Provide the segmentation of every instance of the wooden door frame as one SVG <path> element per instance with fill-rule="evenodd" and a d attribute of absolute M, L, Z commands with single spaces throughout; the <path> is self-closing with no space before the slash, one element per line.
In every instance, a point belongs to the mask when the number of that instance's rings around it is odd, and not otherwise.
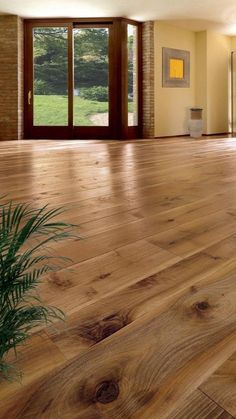
<path fill-rule="evenodd" d="M 142 23 L 122 18 L 61 18 L 59 19 L 28 19 L 24 21 L 24 137 L 34 139 L 64 139 L 79 138 L 96 139 L 100 138 L 115 139 L 142 138 Z M 72 62 L 73 58 L 72 32 L 77 23 L 78 27 L 99 26 L 109 27 L 110 32 L 109 41 L 109 96 L 110 107 L 109 120 L 109 127 L 94 126 L 90 127 L 73 127 L 73 86 L 74 82 Z M 56 27 L 68 27 L 68 126 L 62 127 L 45 126 L 33 127 L 33 94 L 31 105 L 28 105 L 28 93 L 30 89 L 33 92 L 33 40 L 32 31 L 34 27 L 41 27 Z M 127 60 L 127 25 L 129 23 L 138 27 L 138 106 L 138 117 L 139 125 L 136 127 L 128 127 L 128 103 L 127 99 L 128 95 Z"/>
<path fill-rule="evenodd" d="M 128 139 L 137 138 L 143 138 L 142 125 L 143 110 L 142 109 L 143 100 L 142 93 L 142 85 L 143 81 L 142 74 L 142 33 L 142 23 L 128 19 L 122 18 L 121 39 L 122 56 L 121 61 L 122 72 L 121 93 L 122 110 L 121 112 L 122 118 L 121 122 L 122 130 L 122 138 Z M 129 126 L 128 123 L 128 64 L 127 46 L 128 36 L 127 28 L 129 24 L 138 27 L 138 54 L 137 58 L 138 76 L 138 126 Z"/>

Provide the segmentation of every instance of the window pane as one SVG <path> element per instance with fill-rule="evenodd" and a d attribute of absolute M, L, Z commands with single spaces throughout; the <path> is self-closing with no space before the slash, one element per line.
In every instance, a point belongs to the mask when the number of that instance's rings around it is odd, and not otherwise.
<path fill-rule="evenodd" d="M 138 27 L 133 25 L 127 25 L 128 35 L 128 126 L 138 126 Z"/>
<path fill-rule="evenodd" d="M 47 27 L 44 28 L 40 27 L 33 30 L 33 51 L 34 73 L 34 81 L 33 85 L 34 91 L 34 126 L 68 126 L 68 32 L 67 28 Z"/>
<path fill-rule="evenodd" d="M 109 28 L 78 28 L 74 30 L 74 125 L 79 126 L 109 126 Z"/>

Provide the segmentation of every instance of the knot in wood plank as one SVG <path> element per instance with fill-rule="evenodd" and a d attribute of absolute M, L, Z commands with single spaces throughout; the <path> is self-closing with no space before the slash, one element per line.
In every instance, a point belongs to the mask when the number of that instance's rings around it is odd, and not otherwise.
<path fill-rule="evenodd" d="M 107 381 L 100 383 L 97 387 L 95 396 L 95 400 L 100 403 L 105 404 L 111 403 L 117 399 L 119 395 L 119 387 L 117 383 L 113 381 Z"/>
<path fill-rule="evenodd" d="M 197 303 L 196 304 L 195 306 L 197 310 L 203 312 L 201 311 L 205 311 L 210 308 L 210 306 L 208 302 L 206 301 L 202 301 Z"/>

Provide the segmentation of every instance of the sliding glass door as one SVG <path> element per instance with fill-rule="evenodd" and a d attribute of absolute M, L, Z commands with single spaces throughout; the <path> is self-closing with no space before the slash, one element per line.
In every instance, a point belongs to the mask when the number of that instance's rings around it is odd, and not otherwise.
<path fill-rule="evenodd" d="M 28 91 L 29 103 L 33 92 L 33 124 L 35 127 L 39 126 L 68 126 L 68 28 L 64 27 L 38 27 L 33 29 L 33 91 Z"/>
<path fill-rule="evenodd" d="M 104 27 L 78 27 L 73 30 L 74 48 L 74 126 L 109 126 L 109 28 Z"/>
<path fill-rule="evenodd" d="M 140 126 L 139 115 L 139 74 L 138 36 L 139 26 L 119 19 L 102 19 L 98 21 L 86 19 L 76 22 L 66 18 L 63 22 L 57 20 L 43 21 L 38 20 L 26 21 L 25 29 L 25 138 L 121 138 L 127 136 L 128 128 Z M 128 43 L 123 43 L 126 38 Z"/>
<path fill-rule="evenodd" d="M 102 138 L 107 132 L 111 132 L 112 121 L 110 116 L 111 104 L 114 94 L 112 90 L 112 86 L 110 74 L 110 69 L 112 62 L 110 62 L 111 26 L 95 25 L 82 25 L 76 24 L 73 29 L 73 45 L 74 57 L 73 61 L 74 71 L 73 123 L 75 135 L 86 135 L 86 131 L 91 137 L 96 136 L 99 131 Z"/>

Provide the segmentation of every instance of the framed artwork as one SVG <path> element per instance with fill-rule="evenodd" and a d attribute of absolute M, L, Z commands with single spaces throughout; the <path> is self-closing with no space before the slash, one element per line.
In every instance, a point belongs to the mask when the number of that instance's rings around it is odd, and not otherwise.
<path fill-rule="evenodd" d="M 186 88 L 190 87 L 190 52 L 188 51 L 162 47 L 162 87 L 179 87 Z"/>

